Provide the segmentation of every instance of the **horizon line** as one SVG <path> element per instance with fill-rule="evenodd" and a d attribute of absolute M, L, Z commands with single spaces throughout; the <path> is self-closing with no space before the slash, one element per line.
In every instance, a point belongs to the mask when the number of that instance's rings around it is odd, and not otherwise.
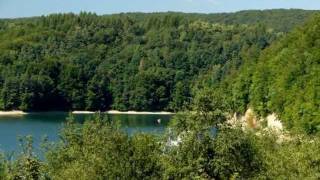
<path fill-rule="evenodd" d="M 71 14 L 78 15 L 81 13 L 90 13 L 95 14 L 98 16 L 108 16 L 126 14 L 147 14 L 166 13 L 172 13 L 191 14 L 202 14 L 206 15 L 221 14 L 230 14 L 243 12 L 248 11 L 263 11 L 282 10 L 286 10 L 288 11 L 293 10 L 312 11 L 320 11 L 319 9 L 313 9 L 295 8 L 268 8 L 264 9 L 247 9 L 231 11 L 211 12 L 196 12 L 174 11 L 169 11 L 171 10 L 165 11 L 128 11 L 109 13 L 97 13 L 93 11 L 87 11 L 71 12 L 73 11 L 67 12 L 54 12 L 46 14 L 39 15 L 33 16 L 27 16 L 7 17 L 0 17 L 0 20 L 4 20 L 8 19 L 9 20 L 31 18 L 43 17 L 44 16 L 46 17 L 51 15 L 64 14 Z"/>

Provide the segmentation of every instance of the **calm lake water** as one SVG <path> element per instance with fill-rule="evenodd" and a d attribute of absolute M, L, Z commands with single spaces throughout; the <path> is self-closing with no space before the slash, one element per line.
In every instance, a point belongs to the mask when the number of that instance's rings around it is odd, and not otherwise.
<path fill-rule="evenodd" d="M 32 113 L 27 115 L 19 116 L 0 116 L 0 151 L 10 152 L 19 150 L 19 146 L 18 137 L 23 136 L 32 135 L 34 142 L 35 147 L 35 151 L 39 151 L 37 149 L 41 143 L 42 138 L 47 137 L 51 141 L 57 141 L 59 138 L 59 130 L 62 128 L 68 113 L 56 112 L 52 112 L 48 113 Z M 121 115 L 118 114 L 114 115 L 108 115 L 109 118 L 120 121 L 121 126 L 127 133 L 132 134 L 138 132 L 159 133 L 163 133 L 165 129 L 169 122 L 171 115 Z M 80 122 L 82 122 L 86 119 L 93 115 L 85 114 L 87 115 L 82 114 L 80 115 L 74 115 L 75 119 Z M 157 123 L 157 119 L 161 119 L 161 124 Z"/>

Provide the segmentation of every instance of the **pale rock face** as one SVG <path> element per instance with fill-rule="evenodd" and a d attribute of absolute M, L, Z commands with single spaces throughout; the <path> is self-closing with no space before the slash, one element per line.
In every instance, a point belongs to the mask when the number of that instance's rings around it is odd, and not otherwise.
<path fill-rule="evenodd" d="M 250 107 L 246 112 L 244 116 L 241 118 L 244 118 L 244 120 L 242 121 L 246 122 L 247 127 L 252 128 L 256 128 L 257 126 L 257 120 L 255 115 L 252 109 Z"/>
<path fill-rule="evenodd" d="M 283 130 L 283 126 L 281 122 L 277 117 L 275 113 L 268 115 L 266 119 L 267 119 L 267 124 L 268 128 L 274 129 L 277 130 Z"/>
<path fill-rule="evenodd" d="M 236 112 L 228 121 L 228 123 L 232 125 L 240 124 L 241 127 L 245 129 L 246 128 L 257 128 L 258 125 L 256 116 L 251 108 L 249 108 L 242 117 L 240 114 L 239 116 Z"/>
<path fill-rule="evenodd" d="M 248 129 L 257 128 L 256 135 L 260 136 L 261 135 L 269 132 L 274 134 L 278 136 L 277 141 L 278 143 L 282 143 L 284 141 L 290 141 L 292 138 L 288 135 L 284 129 L 283 125 L 280 120 L 275 113 L 270 114 L 265 118 L 257 118 L 257 117 L 254 112 L 253 109 L 249 108 L 245 113 L 244 115 L 240 115 L 236 113 L 233 114 L 233 116 L 230 116 L 227 122 L 229 125 L 234 126 L 240 125 L 240 126 L 244 131 Z M 266 126 L 263 126 L 264 123 L 261 122 L 267 122 Z"/>
<path fill-rule="evenodd" d="M 167 141 L 167 146 L 171 147 L 172 146 L 176 146 L 174 147 L 178 146 L 179 146 L 179 145 L 182 141 L 181 137 L 178 136 L 175 140 L 171 138 L 170 137 L 168 143 Z"/>
<path fill-rule="evenodd" d="M 283 129 L 283 125 L 279 119 L 278 119 L 276 114 L 275 113 L 269 114 L 266 118 L 262 118 L 258 119 L 255 114 L 253 110 L 254 109 L 249 108 L 242 116 L 235 113 L 228 121 L 228 123 L 232 125 L 239 124 L 244 128 L 257 128 L 262 125 L 261 124 L 262 121 L 267 121 L 267 126 L 266 128 L 278 131 L 282 131 Z"/>

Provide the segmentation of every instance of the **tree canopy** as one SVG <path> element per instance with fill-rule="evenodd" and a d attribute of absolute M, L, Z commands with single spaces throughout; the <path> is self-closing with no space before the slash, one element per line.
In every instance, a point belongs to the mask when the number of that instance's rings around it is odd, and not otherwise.
<path fill-rule="evenodd" d="M 290 10 L 275 10 L 271 11 L 251 11 L 232 14 L 210 14 L 154 13 L 150 14 L 134 13 L 100 16 L 91 13 L 69 14 L 60 14 L 31 18 L 0 20 L 0 109 L 5 110 L 19 109 L 29 111 L 58 110 L 105 110 L 109 109 L 126 110 L 166 110 L 177 111 L 191 102 L 193 96 L 191 90 L 199 77 L 214 68 L 215 72 L 212 83 L 217 83 L 227 75 L 235 71 L 243 64 L 245 57 L 253 52 L 258 54 L 275 40 L 283 36 L 283 32 L 303 22 L 314 11 Z M 259 15 L 260 24 L 255 16 Z M 289 21 L 284 23 L 278 19 Z"/>
<path fill-rule="evenodd" d="M 229 101 L 233 106 L 235 111 L 239 112 L 243 112 L 249 107 L 254 108 L 257 113 L 263 116 L 274 112 L 278 114 L 280 119 L 286 124 L 288 128 L 292 128 L 304 131 L 310 133 L 314 133 L 319 131 L 320 119 L 320 61 L 320 57 L 318 52 L 319 46 L 319 34 L 320 16 L 316 15 L 305 23 L 304 26 L 297 28 L 286 36 L 282 38 L 263 51 L 258 58 L 251 58 L 251 61 L 245 62 L 238 72 L 236 76 L 230 76 L 222 83 L 221 87 L 225 86 L 232 90 L 229 92 L 234 99 Z"/>

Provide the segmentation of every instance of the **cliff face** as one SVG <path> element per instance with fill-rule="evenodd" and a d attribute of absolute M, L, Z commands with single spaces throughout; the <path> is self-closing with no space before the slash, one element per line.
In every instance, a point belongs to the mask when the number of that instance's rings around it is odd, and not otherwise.
<path fill-rule="evenodd" d="M 260 117 L 256 114 L 252 108 L 250 108 L 242 115 L 240 115 L 235 113 L 232 118 L 229 119 L 228 123 L 234 125 L 238 124 L 245 129 L 247 128 L 252 129 L 262 129 L 275 131 L 279 132 L 283 130 L 283 125 L 281 121 L 275 113 L 270 114 L 265 117 Z"/>

